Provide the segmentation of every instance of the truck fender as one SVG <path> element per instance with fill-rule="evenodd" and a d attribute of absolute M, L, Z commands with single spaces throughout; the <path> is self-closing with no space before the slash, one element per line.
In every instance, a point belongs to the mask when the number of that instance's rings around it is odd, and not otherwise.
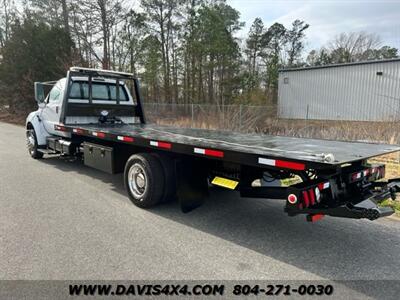
<path fill-rule="evenodd" d="M 47 137 L 50 136 L 46 130 L 45 130 L 39 115 L 39 111 L 34 111 L 36 112 L 31 112 L 28 116 L 26 120 L 26 129 L 34 129 L 36 134 L 38 145 L 42 146 L 46 145 L 47 141 Z"/>

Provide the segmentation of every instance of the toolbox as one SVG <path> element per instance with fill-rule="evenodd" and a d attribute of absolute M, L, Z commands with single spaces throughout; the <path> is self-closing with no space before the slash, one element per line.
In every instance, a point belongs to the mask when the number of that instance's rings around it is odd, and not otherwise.
<path fill-rule="evenodd" d="M 84 153 L 84 164 L 99 170 L 112 174 L 116 172 L 114 165 L 114 150 L 112 147 L 86 142 L 83 143 Z"/>

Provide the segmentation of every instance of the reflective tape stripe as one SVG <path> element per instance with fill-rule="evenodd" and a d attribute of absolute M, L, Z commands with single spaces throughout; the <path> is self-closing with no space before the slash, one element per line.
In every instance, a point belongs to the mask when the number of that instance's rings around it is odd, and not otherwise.
<path fill-rule="evenodd" d="M 259 158 L 258 161 L 258 163 L 266 165 L 275 166 L 275 160 L 268 159 L 264 158 Z"/>
<path fill-rule="evenodd" d="M 92 132 L 92 135 L 100 138 L 104 138 L 105 137 L 105 133 L 101 132 Z"/>
<path fill-rule="evenodd" d="M 222 151 L 209 149 L 195 148 L 194 149 L 194 153 L 199 154 L 215 157 L 220 157 L 220 158 L 224 157 L 224 152 Z"/>
<path fill-rule="evenodd" d="M 198 148 L 194 148 L 194 153 L 201 154 L 205 155 L 205 149 Z"/>
<path fill-rule="evenodd" d="M 330 187 L 330 183 L 328 182 L 324 182 L 326 183 L 319 183 L 318 186 L 319 189 L 322 190 L 326 189 Z"/>
<path fill-rule="evenodd" d="M 305 168 L 305 164 L 300 163 L 292 162 L 277 160 L 275 166 L 277 167 L 281 167 L 296 170 L 304 170 Z"/>
<path fill-rule="evenodd" d="M 305 168 L 305 164 L 301 163 L 293 162 L 278 160 L 269 159 L 260 157 L 259 159 L 258 157 L 258 163 L 261 164 L 278 167 L 291 169 L 296 170 L 304 170 Z"/>
<path fill-rule="evenodd" d="M 150 141 L 150 145 L 155 147 L 167 149 L 171 149 L 172 145 L 172 144 L 164 142 L 154 141 Z"/>
<path fill-rule="evenodd" d="M 117 139 L 121 141 L 128 142 L 133 142 L 134 140 L 135 139 L 131 137 L 121 136 L 117 136 Z"/>

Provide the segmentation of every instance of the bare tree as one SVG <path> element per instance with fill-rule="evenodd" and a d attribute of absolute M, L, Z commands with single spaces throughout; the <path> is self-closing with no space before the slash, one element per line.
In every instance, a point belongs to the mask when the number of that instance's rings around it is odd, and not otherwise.
<path fill-rule="evenodd" d="M 87 0 L 75 5 L 76 15 L 79 19 L 75 24 L 76 26 L 75 31 L 82 39 L 84 43 L 89 49 L 90 53 L 98 60 L 101 60 L 102 66 L 105 69 L 109 69 L 111 65 L 111 50 L 110 52 L 113 32 L 115 35 L 117 31 L 112 29 L 122 21 L 122 12 L 123 0 Z M 102 45 L 102 54 L 101 59 L 94 48 L 94 45 Z M 82 20 L 83 21 L 91 20 L 86 22 L 87 28 L 83 28 Z"/>
<path fill-rule="evenodd" d="M 67 0 L 61 0 L 62 11 L 63 21 L 64 28 L 68 35 L 70 35 L 69 17 L 69 9 L 67 4 Z"/>
<path fill-rule="evenodd" d="M 150 27 L 160 41 L 162 60 L 165 97 L 167 101 L 171 101 L 171 79 L 170 81 L 171 73 L 171 48 L 174 48 L 173 41 L 175 22 L 175 18 L 179 13 L 179 9 L 182 1 L 170 0 L 142 0 L 141 3 L 143 8 L 147 14 Z"/>
<path fill-rule="evenodd" d="M 333 62 L 338 63 L 342 63 L 358 61 L 367 59 L 366 55 L 370 50 L 378 48 L 381 44 L 381 41 L 378 35 L 374 34 L 370 34 L 363 32 L 354 32 L 350 33 L 342 33 L 334 38 L 328 45 L 328 49 L 330 50 Z"/>
<path fill-rule="evenodd" d="M 288 66 L 293 67 L 296 60 L 298 60 L 301 55 L 304 48 L 304 44 L 305 30 L 309 29 L 309 24 L 307 24 L 303 21 L 299 20 L 295 20 L 292 24 L 292 28 L 286 32 L 286 52 L 288 56 Z"/>
<path fill-rule="evenodd" d="M 11 25 L 14 20 L 16 17 L 16 8 L 13 0 L 0 0 L 0 47 L 3 47 L 5 42 L 9 39 L 11 32 Z"/>

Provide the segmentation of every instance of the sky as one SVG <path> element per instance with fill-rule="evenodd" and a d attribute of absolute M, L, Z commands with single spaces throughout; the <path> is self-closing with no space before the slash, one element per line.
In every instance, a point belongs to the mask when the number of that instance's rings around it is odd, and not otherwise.
<path fill-rule="evenodd" d="M 377 1 L 365 0 L 363 1 L 355 0 L 255 0 L 227 0 L 228 4 L 235 8 L 240 12 L 242 21 L 246 22 L 244 29 L 239 33 L 239 37 L 245 37 L 251 24 L 256 17 L 260 17 L 263 21 L 265 26 L 269 27 L 275 22 L 280 22 L 286 27 L 290 27 L 291 23 L 297 19 L 303 20 L 311 26 L 306 33 L 307 37 L 306 42 L 306 51 L 319 48 L 327 43 L 337 35 L 343 32 L 358 32 L 363 31 L 369 33 L 375 33 L 379 35 L 383 45 L 388 45 L 400 49 L 400 0 L 387 0 Z"/>

